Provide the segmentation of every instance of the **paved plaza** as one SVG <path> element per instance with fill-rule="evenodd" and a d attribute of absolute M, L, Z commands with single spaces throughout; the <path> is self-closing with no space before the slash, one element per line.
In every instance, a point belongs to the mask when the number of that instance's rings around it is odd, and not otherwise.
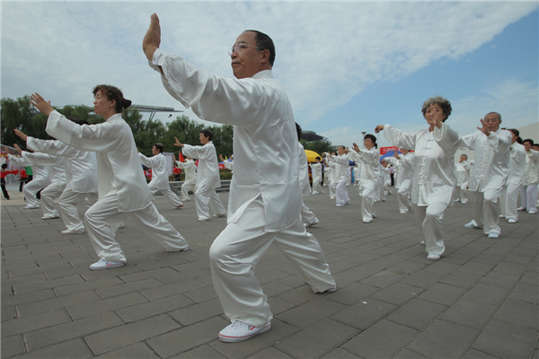
<path fill-rule="evenodd" d="M 255 269 L 275 315 L 271 331 L 242 343 L 227 344 L 217 341 L 217 332 L 228 324 L 212 287 L 208 259 L 208 247 L 227 221 L 221 218 L 201 223 L 196 221 L 193 201 L 187 202 L 184 209 L 174 210 L 163 196 L 155 199 L 160 212 L 184 235 L 193 250 L 187 253 L 167 253 L 129 217 L 118 238 L 127 255 L 128 265 L 120 269 L 92 272 L 87 267 L 97 259 L 86 235 L 61 235 L 62 220 L 42 221 L 40 210 L 25 210 L 20 195 L 12 190 L 12 201 L 2 201 L 1 215 L 2 279 L 2 358 L 199 358 L 203 359 L 246 358 L 273 359 L 296 358 L 482 358 L 539 358 L 538 339 L 539 262 L 538 258 L 539 216 L 522 213 L 519 224 L 502 224 L 502 237 L 496 240 L 488 239 L 478 230 L 465 229 L 463 225 L 469 218 L 471 207 L 456 204 L 446 212 L 444 223 L 447 232 L 446 256 L 435 262 L 426 261 L 419 227 L 413 215 L 399 215 L 394 195 L 376 206 L 378 216 L 372 224 L 361 224 L 359 198 L 354 190 L 351 205 L 339 208 L 325 195 L 312 196 L 304 200 L 320 218 L 320 224 L 311 230 L 321 243 L 337 282 L 338 289 L 334 294 L 314 295 L 296 269 L 273 245 Z"/>

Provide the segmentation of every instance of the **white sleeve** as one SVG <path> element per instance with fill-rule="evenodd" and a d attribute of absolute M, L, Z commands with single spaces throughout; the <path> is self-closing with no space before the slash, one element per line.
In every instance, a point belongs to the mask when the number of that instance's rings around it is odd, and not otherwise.
<path fill-rule="evenodd" d="M 457 133 L 444 123 L 443 122 L 441 128 L 434 127 L 433 136 L 435 140 L 438 144 L 446 153 L 450 153 L 455 151 L 459 142 L 459 137 Z"/>
<path fill-rule="evenodd" d="M 34 151 L 60 156 L 71 158 L 75 158 L 80 157 L 80 151 L 71 146 L 69 146 L 62 142 L 57 140 L 43 140 L 28 136 L 26 143 L 29 149 Z"/>
<path fill-rule="evenodd" d="M 182 151 L 183 155 L 192 158 L 200 159 L 204 159 L 209 158 L 210 152 L 210 147 L 208 146 L 198 146 L 184 144 Z"/>
<path fill-rule="evenodd" d="M 407 133 L 402 131 L 387 124 L 388 125 L 384 125 L 383 133 L 385 138 L 393 145 L 406 149 L 415 149 L 416 134 Z"/>

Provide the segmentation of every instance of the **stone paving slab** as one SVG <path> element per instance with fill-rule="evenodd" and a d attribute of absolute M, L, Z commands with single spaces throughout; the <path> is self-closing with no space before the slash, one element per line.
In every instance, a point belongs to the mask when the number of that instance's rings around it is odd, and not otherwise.
<path fill-rule="evenodd" d="M 61 220 L 42 221 L 40 210 L 24 210 L 22 201 L 3 201 L 1 209 L 2 319 L 2 358 L 56 358 L 149 359 L 324 358 L 359 359 L 374 358 L 462 358 L 466 359 L 497 358 L 538 358 L 539 294 L 538 217 L 521 212 L 519 224 L 502 224 L 502 237 L 497 240 L 489 240 L 479 231 L 463 228 L 471 213 L 470 206 L 455 205 L 449 208 L 444 219 L 447 253 L 440 261 L 426 261 L 419 225 L 413 215 L 399 215 L 394 196 L 376 204 L 377 218 L 370 224 L 360 223 L 360 199 L 351 187 L 352 205 L 337 208 L 327 195 L 306 197 L 305 201 L 322 221 L 310 230 L 320 242 L 339 286 L 337 292 L 325 295 L 314 295 L 295 266 L 273 245 L 255 269 L 274 313 L 271 331 L 243 343 L 227 344 L 217 341 L 217 332 L 228 323 L 212 286 L 207 252 L 213 240 L 226 224 L 226 219 L 216 218 L 202 224 L 197 222 L 193 202 L 187 202 L 183 210 L 174 210 L 162 196 L 155 197 L 159 210 L 186 238 L 193 250 L 187 253 L 167 253 L 129 218 L 117 237 L 128 257 L 127 267 L 92 273 L 87 266 L 97 259 L 86 235 L 61 235 Z"/>

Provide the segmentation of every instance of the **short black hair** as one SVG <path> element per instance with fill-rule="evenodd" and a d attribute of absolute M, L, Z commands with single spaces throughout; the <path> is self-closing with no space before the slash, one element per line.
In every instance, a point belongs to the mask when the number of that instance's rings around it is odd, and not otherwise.
<path fill-rule="evenodd" d="M 530 143 L 533 147 L 534 143 L 534 141 L 530 138 L 526 139 L 525 139 L 521 142 L 524 144 L 526 142 L 530 142 Z"/>
<path fill-rule="evenodd" d="M 257 50 L 261 51 L 266 49 L 270 51 L 269 62 L 272 67 L 273 66 L 275 58 L 275 49 L 274 44 L 271 38 L 266 34 L 259 31 L 250 29 L 245 31 L 250 32 L 254 32 L 255 34 L 255 38 Z"/>
<path fill-rule="evenodd" d="M 213 136 L 212 132 L 209 130 L 201 130 L 200 133 L 201 133 L 206 137 L 210 139 L 208 140 L 212 140 Z"/>
<path fill-rule="evenodd" d="M 519 131 L 516 129 L 507 129 L 510 131 L 516 136 L 519 137 Z"/>
<path fill-rule="evenodd" d="M 364 140 L 367 139 L 371 139 L 371 140 L 373 143 L 375 148 L 377 148 L 377 144 L 376 140 L 377 141 L 376 137 L 372 134 L 367 134 L 364 136 Z"/>
<path fill-rule="evenodd" d="M 164 147 L 162 143 L 156 143 L 152 146 L 155 146 L 159 151 L 161 154 L 163 151 L 163 147 Z"/>

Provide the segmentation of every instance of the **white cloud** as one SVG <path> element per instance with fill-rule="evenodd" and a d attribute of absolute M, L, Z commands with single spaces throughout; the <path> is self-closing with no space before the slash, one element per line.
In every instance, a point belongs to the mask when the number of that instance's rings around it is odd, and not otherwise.
<path fill-rule="evenodd" d="M 221 75 L 230 75 L 228 51 L 235 38 L 244 28 L 255 28 L 270 34 L 277 45 L 276 74 L 281 78 L 297 113 L 302 113 L 302 123 L 319 120 L 330 110 L 345 103 L 367 86 L 379 80 L 392 81 L 413 72 L 441 58 L 457 58 L 474 50 L 489 41 L 507 26 L 534 10 L 538 4 L 533 2 L 511 3 L 489 2 L 265 2 L 244 3 L 233 2 L 2 2 L 2 96 L 15 97 L 39 91 L 56 104 L 91 104 L 90 90 L 96 83 L 110 83 L 119 86 L 134 103 L 180 107 L 162 88 L 158 75 L 148 67 L 141 50 L 141 41 L 153 11 L 160 15 L 163 33 L 162 48 L 168 53 L 180 55 L 202 68 Z"/>

